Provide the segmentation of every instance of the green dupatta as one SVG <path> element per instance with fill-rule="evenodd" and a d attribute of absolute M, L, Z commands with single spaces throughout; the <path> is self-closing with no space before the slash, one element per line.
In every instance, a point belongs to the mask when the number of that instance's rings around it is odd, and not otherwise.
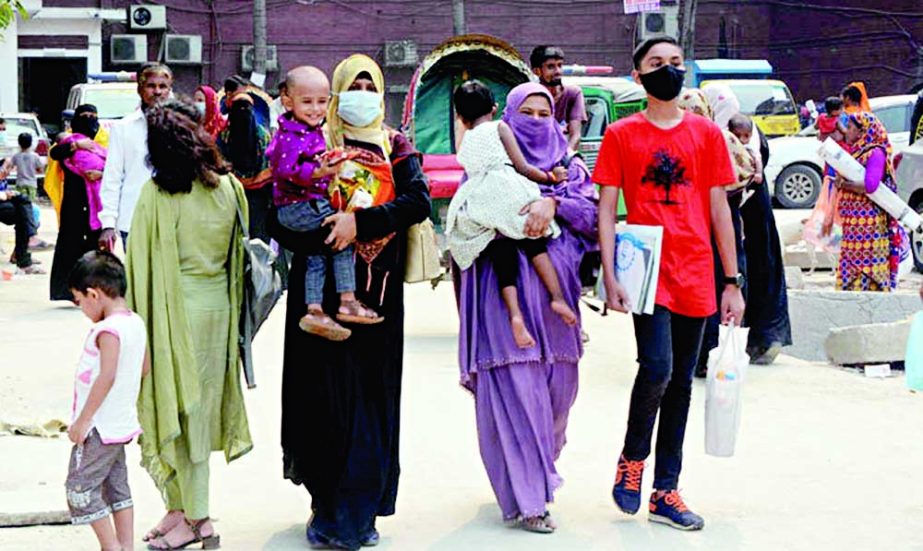
<path fill-rule="evenodd" d="M 152 363 L 152 372 L 143 379 L 138 404 L 139 419 L 144 432 L 140 439 L 143 465 L 161 489 L 176 473 L 178 439 L 182 437 L 182 418 L 195 415 L 200 403 L 200 390 L 193 344 L 185 309 L 179 266 L 178 234 L 176 225 L 178 202 L 185 200 L 184 194 L 171 195 L 162 191 L 152 181 L 143 186 L 134 214 L 126 261 L 128 289 L 127 304 L 146 322 Z M 228 331 L 228 362 L 221 407 L 221 448 L 229 463 L 253 449 L 241 391 L 238 342 L 239 320 L 243 294 L 243 251 L 241 227 L 237 223 L 230 249 L 228 278 L 231 309 Z M 241 184 L 234 176 L 221 176 L 221 186 L 231 185 L 244 216 L 248 220 L 248 204 Z"/>

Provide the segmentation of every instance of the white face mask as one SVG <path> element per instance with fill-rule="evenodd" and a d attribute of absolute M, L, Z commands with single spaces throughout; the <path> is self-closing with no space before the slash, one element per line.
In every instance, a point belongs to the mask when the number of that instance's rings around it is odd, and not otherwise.
<path fill-rule="evenodd" d="M 339 94 L 338 113 L 343 120 L 352 126 L 362 128 L 369 126 L 382 115 L 382 105 L 383 96 L 375 92 L 365 91 L 347 91 Z"/>
<path fill-rule="evenodd" d="M 0 131 L 0 147 L 6 147 L 8 142 L 7 143 L 7 138 L 6 134 L 2 131 Z"/>
<path fill-rule="evenodd" d="M 200 115 L 200 116 L 204 117 L 206 113 L 206 103 L 204 102 L 195 102 L 195 106 Z"/>

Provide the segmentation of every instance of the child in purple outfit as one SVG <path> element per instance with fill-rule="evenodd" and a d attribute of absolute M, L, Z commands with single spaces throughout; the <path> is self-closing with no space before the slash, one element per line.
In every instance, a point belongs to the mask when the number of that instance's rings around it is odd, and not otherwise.
<path fill-rule="evenodd" d="M 279 128 L 267 150 L 274 178 L 273 200 L 278 210 L 278 220 L 281 225 L 293 231 L 313 231 L 321 227 L 326 219 L 336 212 L 328 198 L 328 187 L 339 170 L 340 164 L 345 158 L 334 151 L 327 151 L 322 125 L 327 112 L 330 95 L 330 84 L 324 73 L 315 67 L 302 66 L 287 73 L 286 91 L 281 100 L 287 112 L 279 118 Z M 325 313 L 322 307 L 324 287 L 328 258 L 332 258 L 333 273 L 340 299 L 340 304 L 336 317 L 338 321 L 365 324 L 379 324 L 383 318 L 357 300 L 354 292 L 356 287 L 354 257 L 354 250 L 351 245 L 343 250 L 308 256 L 305 283 L 307 312 L 298 325 L 306 332 L 334 341 L 342 341 L 350 336 L 351 332 Z"/>

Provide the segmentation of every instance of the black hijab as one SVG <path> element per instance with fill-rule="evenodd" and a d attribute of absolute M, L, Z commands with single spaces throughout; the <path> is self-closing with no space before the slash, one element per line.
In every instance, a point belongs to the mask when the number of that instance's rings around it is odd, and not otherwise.
<path fill-rule="evenodd" d="M 75 109 L 74 116 L 71 122 L 71 130 L 75 133 L 81 134 L 91 139 L 95 139 L 99 129 L 98 112 L 96 106 L 89 104 L 84 104 L 79 106 Z"/>
<path fill-rule="evenodd" d="M 227 156 L 235 171 L 240 174 L 252 174 L 260 169 L 260 157 L 264 154 L 260 149 L 257 121 L 253 112 L 253 104 L 245 100 L 235 100 L 232 104 L 228 121 L 228 131 Z"/>

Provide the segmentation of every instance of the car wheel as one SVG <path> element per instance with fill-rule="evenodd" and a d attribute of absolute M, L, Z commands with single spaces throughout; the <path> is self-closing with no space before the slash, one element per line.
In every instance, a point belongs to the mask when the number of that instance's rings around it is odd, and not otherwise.
<path fill-rule="evenodd" d="M 910 235 L 911 245 L 915 266 L 917 271 L 923 273 L 923 228 L 919 228 Z M 915 210 L 923 216 L 923 201 L 915 206 Z"/>
<path fill-rule="evenodd" d="M 784 169 L 776 180 L 775 195 L 782 207 L 789 209 L 808 209 L 813 207 L 817 200 L 821 189 L 822 179 L 817 170 L 807 165 L 795 164 Z"/>

